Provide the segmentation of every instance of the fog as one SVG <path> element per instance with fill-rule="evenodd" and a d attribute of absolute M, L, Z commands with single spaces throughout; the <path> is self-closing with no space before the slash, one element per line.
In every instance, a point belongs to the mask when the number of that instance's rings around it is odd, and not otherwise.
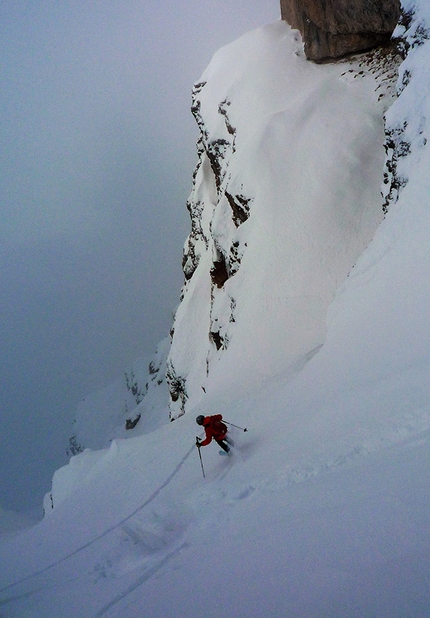
<path fill-rule="evenodd" d="M 190 90 L 217 49 L 251 29 L 279 19 L 278 1 L 236 0 L 128 0 L 18 1 L 0 5 L 1 76 L 2 80 L 0 128 L 1 143 L 0 296 L 1 387 L 0 507 L 18 510 L 39 509 L 55 469 L 67 462 L 66 451 L 74 411 L 80 399 L 118 377 L 136 358 L 148 356 L 169 330 L 182 283 L 181 263 L 182 249 L 189 227 L 185 203 L 191 187 L 197 132 L 190 110 Z"/>

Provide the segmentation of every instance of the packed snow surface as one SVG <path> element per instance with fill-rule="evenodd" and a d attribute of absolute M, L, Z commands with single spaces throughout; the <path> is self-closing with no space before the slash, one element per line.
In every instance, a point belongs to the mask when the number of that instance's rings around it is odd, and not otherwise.
<path fill-rule="evenodd" d="M 317 352 L 303 359 L 303 352 L 313 350 L 313 335 L 297 345 L 297 365 L 284 376 L 282 370 L 295 364 L 281 355 L 288 327 L 281 312 L 270 306 L 288 293 L 277 259 L 282 242 L 282 228 L 272 249 L 267 228 L 251 230 L 240 269 L 227 283 L 248 289 L 246 256 L 255 261 L 259 241 L 265 267 L 273 258 L 273 270 L 267 270 L 267 286 L 261 275 L 253 292 L 242 293 L 243 307 L 231 335 L 238 359 L 242 337 L 239 317 L 261 316 L 263 303 L 271 319 L 252 321 L 254 342 L 267 335 L 271 343 L 262 356 L 276 371 L 260 371 L 258 344 L 242 349 L 246 371 L 220 356 L 209 359 L 213 367 L 206 377 L 206 397 L 189 399 L 187 412 L 171 424 L 162 405 L 159 424 L 129 440 L 114 439 L 106 450 L 81 452 L 53 479 L 52 508 L 37 526 L 5 539 L 0 547 L 0 616 L 7 618 L 184 617 L 283 618 L 287 616 L 309 618 L 424 618 L 430 614 L 430 488 L 428 464 L 430 453 L 430 315 L 430 231 L 429 149 L 426 143 L 430 80 L 427 70 L 430 44 L 424 36 L 415 44 L 414 32 L 429 32 L 430 10 L 420 1 L 404 35 L 412 41 L 405 63 L 409 81 L 388 113 L 388 128 L 404 130 L 410 144 L 396 168 L 406 182 L 371 241 L 342 285 L 329 306 L 326 327 L 318 312 Z M 296 167 L 293 176 L 299 175 L 313 141 L 302 123 L 306 108 L 319 130 L 324 126 L 332 151 L 339 127 L 328 114 L 330 96 L 340 117 L 351 100 L 338 82 L 340 67 L 308 65 L 300 54 L 300 44 L 285 24 L 275 24 L 248 35 L 219 53 L 205 75 L 208 84 L 227 72 L 247 117 L 263 81 L 266 86 L 273 64 L 266 64 L 271 48 L 286 51 L 276 62 L 294 64 L 288 87 L 300 97 L 310 85 L 309 72 L 314 72 L 314 96 L 308 91 L 308 105 L 293 107 L 291 119 L 285 111 L 262 130 L 256 126 L 259 113 L 253 110 L 258 141 L 249 126 L 248 155 L 256 192 L 259 186 L 252 148 L 264 143 L 274 165 L 272 195 L 278 227 L 289 226 L 277 185 L 280 172 L 279 150 L 295 128 Z M 356 79 L 357 63 L 343 67 L 356 94 L 356 114 L 365 124 L 364 135 L 374 135 L 371 171 L 363 150 L 355 162 L 359 183 L 375 182 L 373 166 L 378 163 L 381 182 L 383 171 L 372 75 Z M 201 450 L 205 478 L 194 443 L 196 413 L 222 413 L 227 420 L 248 429 L 230 428 L 236 447 L 231 457 L 220 457 L 214 443 Z M 322 160 L 324 174 L 306 177 L 311 189 L 317 187 L 323 202 L 335 189 L 342 197 L 354 181 L 345 162 L 340 175 Z M 308 212 L 303 198 L 292 210 L 296 234 L 302 230 L 307 248 L 319 242 L 317 230 L 327 230 L 325 218 L 314 223 L 315 203 Z M 187 300 L 185 289 L 184 300 L 202 332 L 196 332 L 197 355 L 203 354 L 198 337 L 207 335 L 207 301 Z M 268 52 L 249 76 L 246 60 L 265 38 Z M 201 369 L 189 359 L 190 383 L 197 393 Z M 234 383 L 253 375 L 253 389 L 233 389 Z M 187 287 L 210 285 L 196 270 Z M 359 133 L 357 124 L 350 118 L 344 129 L 350 136 Z M 327 202 L 324 210 L 335 226 L 339 221 Z M 293 266 L 307 275 L 309 267 L 298 260 Z M 341 255 L 338 278 L 350 259 Z M 186 363 L 179 346 L 170 353 Z M 209 256 L 202 250 L 198 270 Z M 259 159 L 268 190 L 267 170 Z M 332 86 L 319 88 L 326 77 Z M 256 91 L 246 91 L 254 81 Z M 354 156 L 345 148 L 345 158 Z"/>

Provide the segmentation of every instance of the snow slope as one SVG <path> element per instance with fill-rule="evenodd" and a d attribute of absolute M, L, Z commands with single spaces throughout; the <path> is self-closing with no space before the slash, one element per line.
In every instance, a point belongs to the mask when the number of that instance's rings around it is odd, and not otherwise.
<path fill-rule="evenodd" d="M 174 397 L 171 406 L 173 419 L 199 404 L 205 406 L 205 394 L 221 387 L 228 396 L 249 393 L 265 379 L 288 375 L 309 358 L 325 340 L 325 312 L 337 289 L 371 239 L 382 218 L 380 191 L 384 154 L 383 115 L 390 102 L 395 68 L 378 69 L 377 61 L 371 55 L 352 62 L 319 66 L 305 60 L 299 36 L 283 21 L 247 35 L 217 53 L 195 88 L 193 107 L 202 135 L 199 162 L 194 175 L 194 187 L 188 204 L 194 225 L 186 245 L 184 261 L 187 280 L 183 290 L 183 300 L 175 316 L 173 341 L 168 361 L 168 377 Z M 225 268 L 224 285 L 214 282 L 213 270 Z"/>
<path fill-rule="evenodd" d="M 285 343 L 283 312 L 272 309 L 276 289 L 285 298 L 282 268 L 258 283 L 261 297 L 247 287 L 245 254 L 239 271 L 227 281 L 241 281 L 243 304 L 229 347 L 210 357 L 204 400 L 197 398 L 200 370 L 189 360 L 190 395 L 185 402 L 186 415 L 130 440 L 114 440 L 109 449 L 79 453 L 54 479 L 53 508 L 38 525 L 0 544 L 0 616 L 10 618 L 119 617 L 123 618 L 212 617 L 226 614 L 235 618 L 256 617 L 351 618 L 424 618 L 430 614 L 429 582 L 430 576 L 430 489 L 428 463 L 430 453 L 429 364 L 430 357 L 429 280 L 429 152 L 426 140 L 430 81 L 427 69 L 430 44 L 423 35 L 430 26 L 430 11 L 423 2 L 408 3 L 416 12 L 402 33 L 410 45 L 399 83 L 409 82 L 388 112 L 388 127 L 393 137 L 391 180 L 407 180 L 375 234 L 329 306 L 325 338 L 323 325 L 314 341 L 324 346 L 305 363 L 312 336 L 297 344 L 295 359 L 280 355 Z M 231 458 L 219 457 L 213 444 L 202 450 L 205 478 L 193 443 L 196 427 L 194 415 L 204 409 L 208 414 L 219 410 L 231 421 L 249 430 L 231 429 L 238 446 Z M 263 353 L 276 370 L 264 372 L 253 348 L 242 348 L 243 368 L 226 357 L 242 339 L 239 317 L 252 315 L 253 308 L 258 317 L 252 324 L 269 334 L 274 356 Z M 243 53 L 265 40 L 291 51 L 294 39 L 284 24 L 275 24 L 248 36 L 220 53 L 232 74 L 237 62 L 243 70 Z M 367 120 L 362 130 L 375 136 L 376 114 L 371 75 L 342 83 L 359 93 Z M 183 293 L 192 318 L 211 324 L 207 301 L 191 303 Z M 338 65 L 311 68 L 336 82 Z M 257 226 L 249 235 L 250 261 L 259 239 Z M 295 75 L 295 88 L 308 83 L 307 67 Z M 326 186 L 320 179 L 321 195 L 332 194 L 333 178 L 329 173 Z M 324 279 L 318 288 L 333 294 L 334 279 Z M 210 286 L 210 277 L 195 278 L 196 271 L 189 282 Z M 179 347 L 171 352 L 181 364 L 187 362 Z M 196 330 L 196 355 L 206 356 Z M 236 91 L 247 79 L 238 70 Z M 308 219 L 313 233 L 326 229 Z M 301 57 L 287 52 L 286 63 Z M 269 319 L 261 321 L 262 303 Z M 267 75 L 263 59 L 258 74 Z M 247 389 L 233 388 L 244 379 Z M 355 62 L 345 70 L 358 73 Z M 202 249 L 200 269 L 208 256 Z M 297 157 L 303 165 L 299 139 Z M 351 177 L 345 174 L 345 191 Z M 262 302 L 269 289 L 269 303 Z"/>

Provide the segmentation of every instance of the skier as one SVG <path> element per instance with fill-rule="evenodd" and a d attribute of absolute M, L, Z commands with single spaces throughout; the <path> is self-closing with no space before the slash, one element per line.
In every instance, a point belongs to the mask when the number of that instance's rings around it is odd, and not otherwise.
<path fill-rule="evenodd" d="M 206 435 L 205 440 L 201 441 L 197 436 L 196 441 L 196 446 L 199 448 L 207 445 L 214 439 L 227 455 L 230 451 L 230 447 L 234 445 L 233 441 L 227 437 L 228 428 L 222 421 L 222 417 L 221 413 L 216 415 L 208 416 L 199 415 L 196 419 L 197 424 L 204 427 Z"/>

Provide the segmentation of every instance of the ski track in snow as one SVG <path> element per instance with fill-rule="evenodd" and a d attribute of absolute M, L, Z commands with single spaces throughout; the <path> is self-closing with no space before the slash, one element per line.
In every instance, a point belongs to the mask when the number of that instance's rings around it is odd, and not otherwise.
<path fill-rule="evenodd" d="M 210 470 L 205 484 L 195 490 L 194 507 L 194 514 L 198 519 L 198 504 L 203 505 L 203 514 L 208 502 L 214 506 L 218 503 L 217 509 L 222 508 L 223 503 L 231 506 L 246 500 L 262 491 L 278 492 L 283 488 L 312 480 L 366 456 L 401 442 L 406 446 L 412 447 L 424 443 L 427 439 L 426 432 L 430 431 L 430 415 L 427 409 L 399 420 L 396 425 L 368 441 L 356 446 L 348 451 L 303 462 L 270 479 L 258 478 L 244 484 L 225 485 L 221 484 L 233 470 L 236 464 L 241 462 L 240 447 L 236 448 L 234 455 L 219 462 L 219 469 Z M 179 539 L 175 539 L 165 547 L 163 541 L 155 542 L 143 535 L 137 523 L 134 528 L 132 519 L 146 507 L 150 505 L 174 479 L 195 448 L 194 444 L 183 457 L 163 483 L 132 513 L 84 545 L 45 568 L 2 589 L 1 592 L 25 583 L 46 573 L 93 545 L 98 541 L 117 530 L 137 544 L 149 545 L 149 551 L 141 553 L 134 561 L 127 551 L 123 556 L 122 565 L 120 558 L 121 551 L 110 551 L 106 557 L 94 567 L 91 574 L 114 580 L 130 571 L 139 570 L 139 576 L 129 583 L 107 603 L 92 615 L 98 618 L 106 615 L 129 596 L 148 581 L 173 559 L 193 543 L 189 540 L 180 540 L 184 530 L 180 530 Z M 0 600 L 0 607 L 40 594 L 47 586 L 54 590 L 57 585 L 48 578 L 43 585 Z M 66 579 L 70 583 L 77 580 L 88 581 L 88 572 L 75 577 Z"/>
<path fill-rule="evenodd" d="M 328 456 L 323 455 L 290 466 L 286 465 L 286 470 L 270 479 L 254 479 L 252 483 L 219 489 L 219 484 L 227 478 L 236 464 L 242 462 L 241 450 L 246 450 L 246 444 L 241 447 L 237 446 L 231 458 L 223 458 L 218 467 L 208 471 L 206 479 L 207 484 L 196 491 L 197 505 L 202 498 L 204 504 L 207 500 L 207 491 L 210 496 L 210 503 L 227 501 L 230 505 L 248 498 L 255 492 L 267 490 L 278 491 L 283 487 L 303 483 L 376 452 L 400 443 L 413 447 L 427 441 L 426 433 L 430 430 L 430 407 L 398 419 L 379 434 L 347 450 L 337 449 L 337 453 L 332 453 Z M 104 559 L 104 565 L 99 561 L 93 570 L 93 574 L 102 573 L 102 577 L 106 577 L 109 570 L 111 577 L 117 577 L 127 571 L 141 567 L 155 551 L 159 557 L 155 560 L 149 560 L 149 564 L 145 564 L 143 574 L 94 616 L 103 616 L 107 611 L 148 580 L 184 548 L 189 546 L 189 542 L 182 542 L 175 548 L 160 558 L 163 553 L 163 540 L 157 548 L 155 540 L 145 539 L 137 523 L 135 528 L 125 525 L 153 502 L 174 479 L 186 461 L 196 448 L 193 444 L 167 478 L 142 504 L 126 517 L 119 521 L 99 535 L 43 569 L 33 573 L 1 589 L 0 593 L 30 581 L 46 573 L 87 549 L 108 535 L 120 529 L 129 538 L 142 545 L 150 545 L 146 556 L 142 555 L 134 563 L 130 558 L 127 567 L 121 568 L 118 554 Z M 35 595 L 49 585 L 49 580 L 44 585 L 11 597 L 0 599 L 0 606 Z M 214 492 L 212 486 L 218 487 Z"/>
<path fill-rule="evenodd" d="M 279 479 L 274 481 L 274 485 L 285 484 L 295 484 L 304 482 L 310 479 L 314 479 L 334 469 L 351 463 L 356 460 L 401 443 L 408 443 L 412 446 L 417 444 L 421 444 L 425 441 L 421 436 L 430 430 L 430 415 L 428 411 L 421 416 L 409 419 L 405 419 L 405 424 L 389 429 L 378 437 L 376 436 L 344 452 L 340 452 L 327 457 L 322 456 L 293 467 L 284 475 Z"/>
<path fill-rule="evenodd" d="M 160 486 L 152 493 L 148 499 L 137 508 L 129 515 L 106 530 L 101 534 L 82 545 L 69 554 L 54 562 L 48 566 L 17 581 L 1 589 L 0 594 L 14 587 L 26 582 L 43 574 L 60 565 L 105 537 L 124 525 L 155 500 L 159 495 L 179 472 L 185 462 L 194 450 L 195 446 L 193 445 L 180 461 L 174 470 Z M 39 589 L 26 594 L 25 592 L 24 597 L 38 591 Z M 0 605 L 11 601 L 0 600 Z M 14 600 L 22 597 L 14 597 Z"/>
<path fill-rule="evenodd" d="M 136 590 L 153 576 L 172 559 L 180 553 L 188 544 L 183 542 L 179 547 L 170 552 L 154 565 L 144 570 L 144 573 L 138 578 L 122 592 L 115 597 L 99 611 L 95 614 L 95 618 L 100 618 L 105 615 L 113 607 L 122 601 L 126 599 L 126 597 Z"/>
<path fill-rule="evenodd" d="M 284 472 L 274 475 L 269 479 L 254 479 L 253 482 L 238 486 L 234 486 L 231 492 L 228 488 L 222 490 L 222 497 L 231 502 L 239 501 L 249 497 L 258 490 L 277 490 L 283 487 L 300 484 L 319 477 L 330 472 L 335 469 L 348 465 L 360 459 L 400 444 L 404 447 L 412 448 L 427 442 L 430 430 L 430 406 L 395 419 L 391 419 L 387 426 L 367 439 L 354 445 L 343 446 L 342 441 L 336 446 L 332 446 L 329 454 L 321 454 L 293 464 L 286 462 Z M 240 460 L 231 458 L 224 467 L 214 474 L 209 480 L 214 483 L 224 480 L 231 472 L 234 464 Z M 237 449 L 237 454 L 241 451 Z M 218 499 L 221 494 L 217 494 Z"/>

